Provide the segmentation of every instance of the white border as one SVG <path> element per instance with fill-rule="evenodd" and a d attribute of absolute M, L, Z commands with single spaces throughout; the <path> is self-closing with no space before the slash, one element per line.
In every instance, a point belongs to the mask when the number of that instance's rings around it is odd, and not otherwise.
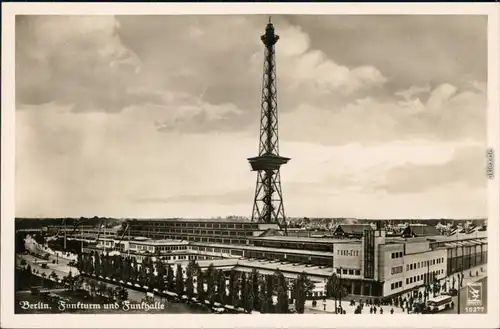
<path fill-rule="evenodd" d="M 459 328 L 500 327 L 499 314 L 499 262 L 498 258 L 499 242 L 499 164 L 499 72 L 499 23 L 500 5 L 493 3 L 435 3 L 431 4 L 403 3 L 331 3 L 327 4 L 283 3 L 188 3 L 180 4 L 158 3 L 2 3 L 2 64 L 1 177 L 1 233 L 1 289 L 2 293 L 1 322 L 2 327 L 31 328 L 42 327 L 61 328 L 81 327 L 96 328 L 164 328 L 168 327 L 183 328 L 233 328 L 238 327 L 309 328 L 351 327 L 382 328 L 426 327 Z M 435 315 L 431 316 L 413 315 L 396 315 L 377 317 L 370 315 L 253 315 L 154 315 L 14 315 L 14 286 L 13 281 L 14 247 L 14 199 L 15 92 L 14 83 L 15 79 L 14 14 L 67 14 L 80 15 L 103 14 L 118 15 L 179 14 L 333 14 L 337 15 L 354 14 L 362 15 L 391 14 L 445 14 L 488 15 L 488 93 L 489 97 L 488 116 L 488 146 L 495 150 L 495 179 L 489 181 L 488 217 L 489 247 L 488 272 L 488 315 Z"/>

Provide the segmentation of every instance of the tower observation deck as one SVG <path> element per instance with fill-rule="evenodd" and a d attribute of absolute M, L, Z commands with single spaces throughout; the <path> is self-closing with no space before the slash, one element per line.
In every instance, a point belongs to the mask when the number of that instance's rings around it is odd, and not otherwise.
<path fill-rule="evenodd" d="M 265 52 L 261 107 L 259 150 L 259 155 L 248 159 L 253 171 L 257 171 L 257 179 L 252 216 L 252 221 L 256 221 L 261 223 L 278 224 L 286 232 L 286 222 L 281 185 L 280 172 L 280 167 L 288 162 L 290 158 L 279 156 L 278 114 L 276 80 L 276 69 L 275 46 L 280 37 L 275 34 L 273 23 L 269 17 L 269 22 L 266 27 L 265 34 L 260 37 L 265 47 Z"/>

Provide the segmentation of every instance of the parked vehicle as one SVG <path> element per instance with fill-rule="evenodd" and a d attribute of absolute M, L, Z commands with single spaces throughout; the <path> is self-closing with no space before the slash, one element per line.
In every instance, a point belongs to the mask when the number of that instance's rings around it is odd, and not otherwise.
<path fill-rule="evenodd" d="M 432 298 L 427 301 L 427 306 L 430 311 L 430 312 L 435 313 L 443 311 L 452 308 L 452 296 L 446 295 L 441 295 L 436 297 Z"/>

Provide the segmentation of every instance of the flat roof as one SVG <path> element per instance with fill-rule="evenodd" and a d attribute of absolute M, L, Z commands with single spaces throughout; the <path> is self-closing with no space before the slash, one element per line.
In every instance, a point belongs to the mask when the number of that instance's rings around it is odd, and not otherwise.
<path fill-rule="evenodd" d="M 331 276 L 334 270 L 333 267 L 307 266 L 303 264 L 299 264 L 287 262 L 270 261 L 266 260 L 243 259 L 239 259 L 237 263 L 236 269 L 243 267 L 248 267 L 268 270 L 272 272 L 268 274 L 271 274 L 278 269 L 283 272 L 288 272 L 298 274 L 305 272 L 305 273 L 310 275 L 327 276 Z"/>
<path fill-rule="evenodd" d="M 288 242 L 293 242 L 316 243 L 324 243 L 328 244 L 341 243 L 359 243 L 362 241 L 359 239 L 345 239 L 325 238 L 317 237 L 319 238 L 310 237 L 306 237 L 284 236 L 268 236 L 264 237 L 254 237 L 253 240 L 279 241 Z"/>
<path fill-rule="evenodd" d="M 406 238 L 400 237 L 390 237 L 386 238 L 386 243 L 415 243 L 428 241 L 432 243 L 433 242 L 458 242 L 474 240 L 479 239 L 483 239 L 487 238 L 487 234 L 478 234 L 480 233 L 486 233 L 486 231 L 479 232 L 470 234 L 455 234 L 450 236 L 442 235 L 438 235 L 419 237 L 410 237 Z"/>
<path fill-rule="evenodd" d="M 474 232 L 469 234 L 463 233 L 456 233 L 450 236 L 444 235 L 430 236 L 426 238 L 432 239 L 439 240 L 439 242 L 451 241 L 455 241 L 475 239 L 484 239 L 488 237 L 488 231 L 476 231 Z"/>
<path fill-rule="evenodd" d="M 236 245 L 216 244 L 201 242 L 190 242 L 190 246 L 191 245 L 216 248 L 227 249 L 237 249 L 254 251 L 269 252 L 292 254 L 307 255 L 314 256 L 333 257 L 333 252 L 312 251 L 304 250 L 287 249 L 281 248 L 276 248 L 262 247 L 250 245 Z"/>
<path fill-rule="evenodd" d="M 257 225 L 262 223 L 253 222 L 249 219 L 207 219 L 201 218 L 197 219 L 191 218 L 166 218 L 162 219 L 158 218 L 153 218 L 149 219 L 143 218 L 145 219 L 127 219 L 126 222 L 143 222 L 147 221 L 162 222 L 210 222 L 214 223 L 235 224 L 253 224 Z"/>
<path fill-rule="evenodd" d="M 227 259 L 206 260 L 197 260 L 196 263 L 197 263 L 199 267 L 203 268 L 207 267 L 211 264 L 212 264 L 216 267 L 223 267 L 236 266 L 238 262 L 238 258 L 225 258 Z M 187 260 L 175 260 L 177 261 L 173 261 L 173 263 L 178 264 L 187 264 L 191 261 Z"/>
<path fill-rule="evenodd" d="M 138 244 L 155 245 L 171 245 L 176 244 L 176 245 L 180 244 L 184 245 L 188 244 L 188 241 L 184 240 L 176 240 L 172 239 L 156 240 L 151 239 L 147 240 L 130 240 L 130 243 Z"/>

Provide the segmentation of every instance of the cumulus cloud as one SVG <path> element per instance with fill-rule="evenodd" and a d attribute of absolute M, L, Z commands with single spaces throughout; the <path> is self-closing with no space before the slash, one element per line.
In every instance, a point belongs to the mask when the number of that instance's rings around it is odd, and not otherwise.
<path fill-rule="evenodd" d="M 209 216 L 250 214 L 255 176 L 245 159 L 258 152 L 263 47 L 260 38 L 268 18 L 261 16 L 54 16 L 32 17 L 23 16 L 16 21 L 16 210 L 19 216 Z M 459 66 L 446 54 L 444 59 L 455 64 L 442 68 L 442 56 L 416 62 L 411 71 L 401 68 L 409 63 L 406 56 L 394 56 L 396 48 L 402 53 L 432 48 L 432 53 L 449 54 L 446 35 L 430 36 L 421 19 L 405 18 L 402 33 L 367 17 L 365 23 L 338 25 L 339 17 L 317 17 L 312 20 L 278 16 L 273 18 L 278 35 L 277 56 L 281 152 L 292 159 L 282 170 L 286 213 L 291 216 L 343 216 L 388 217 L 426 215 L 483 215 L 484 172 L 481 168 L 484 158 L 476 154 L 486 141 L 486 83 L 480 73 L 460 71 L 460 78 L 450 73 Z M 383 34 L 399 35 L 399 47 L 391 46 L 390 40 L 368 50 L 369 40 L 365 37 Z M 472 39 L 486 31 L 457 29 Z M 331 27 L 331 37 L 319 37 L 317 30 Z M 452 56 L 464 56 L 457 44 Z M 404 72 L 404 79 L 392 69 L 394 65 Z M 345 40 L 346 35 L 355 36 L 359 42 Z M 429 17 L 425 24 L 439 24 Z M 461 25 L 452 20 L 454 28 Z M 453 209 L 452 202 L 461 204 Z"/>
<path fill-rule="evenodd" d="M 307 89 L 313 89 L 320 94 L 328 94 L 333 92 L 337 92 L 345 94 L 350 94 L 365 88 L 377 87 L 383 85 L 387 80 L 379 70 L 371 66 L 363 66 L 351 68 L 337 64 L 322 51 L 311 47 L 309 36 L 303 32 L 300 28 L 292 25 L 280 32 L 282 36 L 277 53 L 277 60 L 280 66 L 281 72 L 280 81 L 284 81 L 284 85 L 294 90 Z"/>
<path fill-rule="evenodd" d="M 407 164 L 393 168 L 385 173 L 385 183 L 379 187 L 390 193 L 416 193 L 440 186 L 453 185 L 460 181 L 465 187 L 473 189 L 484 189 L 486 185 L 485 164 L 485 147 L 465 147 L 455 150 L 448 161 L 438 164 L 427 164 L 423 165 Z"/>
<path fill-rule="evenodd" d="M 419 98 L 409 98 L 405 101 L 398 100 L 396 96 L 388 99 L 365 98 L 337 107 L 320 107 L 305 103 L 299 104 L 294 112 L 282 114 L 282 133 L 286 139 L 299 139 L 334 144 L 339 144 L 355 141 L 363 143 L 375 143 L 400 139 L 425 138 L 432 140 L 462 140 L 473 139 L 479 141 L 485 140 L 486 126 L 486 94 L 481 91 L 465 91 L 461 92 L 455 87 L 449 84 L 441 84 L 429 93 L 428 99 L 424 102 Z"/>
<path fill-rule="evenodd" d="M 41 104 L 53 101 L 65 105 L 72 105 L 76 111 L 118 111 L 131 104 L 161 103 L 161 98 L 144 90 L 138 91 L 134 82 L 141 67 L 141 62 L 137 56 L 121 42 L 118 32 L 119 24 L 113 16 L 18 16 L 16 23 L 16 69 L 17 73 L 16 92 L 18 102 L 26 104 Z"/>

